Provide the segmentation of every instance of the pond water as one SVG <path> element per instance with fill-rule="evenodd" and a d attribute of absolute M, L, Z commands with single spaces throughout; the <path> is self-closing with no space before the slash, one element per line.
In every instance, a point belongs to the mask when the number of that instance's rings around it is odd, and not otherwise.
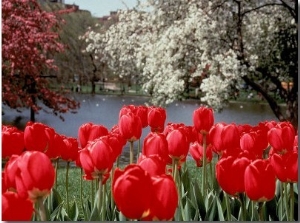
<path fill-rule="evenodd" d="M 36 116 L 36 121 L 44 123 L 54 128 L 59 133 L 68 136 L 77 137 L 78 129 L 81 125 L 87 122 L 92 122 L 96 124 L 101 124 L 105 126 L 109 129 L 118 122 L 118 118 L 119 112 L 122 106 L 131 104 L 136 105 L 140 105 L 144 104 L 148 101 L 148 97 L 128 96 L 96 95 L 94 96 L 78 94 L 73 97 L 80 102 L 81 106 L 76 114 L 68 113 L 63 115 L 65 121 L 62 121 L 58 116 L 41 111 Z M 275 116 L 267 104 L 251 103 L 235 102 L 230 104 L 220 113 L 215 112 L 215 123 L 222 122 L 229 123 L 246 124 L 255 125 L 262 121 L 271 120 L 277 120 Z M 171 104 L 166 108 L 167 112 L 167 119 L 166 123 L 170 122 L 177 123 L 183 123 L 187 125 L 192 125 L 192 117 L 193 111 L 201 105 L 201 102 L 196 100 L 187 100 L 185 101 L 175 102 Z M 11 122 L 18 116 L 21 124 L 24 124 L 28 121 L 30 116 L 29 109 L 23 110 L 21 113 L 2 105 L 3 114 L 1 119 L 7 122 Z"/>
<path fill-rule="evenodd" d="M 114 125 L 118 123 L 118 118 L 119 112 L 122 106 L 131 104 L 136 105 L 143 105 L 148 101 L 148 97 L 129 96 L 95 95 L 74 94 L 73 97 L 81 103 L 81 107 L 76 114 L 68 113 L 63 115 L 65 121 L 63 121 L 58 117 L 41 110 L 36 116 L 36 121 L 44 123 L 54 128 L 58 133 L 73 137 L 77 137 L 78 133 L 78 128 L 83 124 L 89 122 L 106 126 L 110 130 Z M 277 120 L 275 116 L 267 104 L 251 103 L 234 102 L 229 104 L 222 112 L 214 114 L 215 118 L 215 123 L 222 122 L 229 123 L 246 124 L 255 125 L 262 121 Z M 196 100 L 187 100 L 185 101 L 175 102 L 171 104 L 166 108 L 167 112 L 167 118 L 166 123 L 170 122 L 177 123 L 183 123 L 187 125 L 192 125 L 192 119 L 193 111 L 201 105 L 201 102 Z M 21 113 L 2 105 L 2 120 L 5 122 L 11 122 L 18 117 L 20 125 L 24 125 L 29 120 L 30 114 L 29 109 L 23 110 Z M 149 126 L 143 131 L 142 140 L 149 132 Z M 123 154 L 122 159 L 127 159 L 128 154 Z M 128 153 L 128 144 L 125 149 L 125 153 Z"/>

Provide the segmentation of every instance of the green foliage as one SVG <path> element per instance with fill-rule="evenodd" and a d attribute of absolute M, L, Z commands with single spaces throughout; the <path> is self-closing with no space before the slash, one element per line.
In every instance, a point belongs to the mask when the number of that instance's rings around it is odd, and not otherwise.
<path fill-rule="evenodd" d="M 196 167 L 194 160 L 187 160 L 178 173 L 180 201 L 173 220 L 178 221 L 245 221 L 259 221 L 263 219 L 270 221 L 286 221 L 291 218 L 291 213 L 293 219 L 297 219 L 298 199 L 298 191 L 297 184 L 288 185 L 277 181 L 277 188 L 275 198 L 267 202 L 260 203 L 252 201 L 243 193 L 236 197 L 229 196 L 220 188 L 216 180 L 214 171 L 212 171 L 213 175 L 208 173 L 208 187 L 206 195 L 203 194 L 201 186 L 201 176 L 202 168 Z M 45 202 L 47 218 L 52 221 L 124 221 L 128 220 L 116 207 L 110 190 L 111 180 L 109 180 L 103 185 L 102 196 L 103 205 L 101 210 L 97 207 L 98 193 L 98 181 L 88 181 L 82 180 L 80 168 L 74 167 L 69 169 L 69 195 L 70 209 L 67 213 L 65 179 L 66 169 L 62 167 L 57 170 L 58 175 L 56 188 L 54 187 Z M 293 192 L 294 199 L 294 212 L 290 212 L 291 202 L 290 196 Z M 212 167 L 214 167 L 218 157 L 215 157 L 212 162 Z M 207 172 L 211 171 L 208 163 Z M 38 220 L 36 216 L 32 220 Z M 80 189 L 82 184 L 82 195 Z M 244 212 L 241 206 L 245 207 Z"/>

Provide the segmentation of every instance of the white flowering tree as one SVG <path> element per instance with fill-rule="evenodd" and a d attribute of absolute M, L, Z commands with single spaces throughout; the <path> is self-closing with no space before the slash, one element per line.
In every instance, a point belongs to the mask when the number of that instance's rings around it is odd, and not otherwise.
<path fill-rule="evenodd" d="M 118 11 L 119 22 L 111 26 L 106 32 L 102 34 L 91 32 L 85 38 L 90 44 L 86 51 L 101 52 L 102 56 L 114 71 L 116 75 L 125 76 L 138 75 L 143 84 L 143 89 L 152 96 L 152 103 L 158 105 L 166 105 L 180 98 L 191 82 L 196 78 L 200 78 L 199 88 L 202 93 L 201 100 L 216 109 L 221 109 L 228 100 L 233 91 L 237 91 L 241 83 L 245 83 L 265 98 L 279 120 L 290 120 L 296 125 L 298 119 L 297 114 L 298 107 L 297 100 L 298 87 L 296 83 L 288 88 L 282 85 L 282 81 L 297 83 L 297 24 L 295 2 L 280 0 L 251 1 L 229 0 L 200 1 L 194 0 L 178 0 L 174 1 L 162 0 L 149 0 L 139 2 L 134 10 Z M 273 94 L 268 89 L 271 84 L 275 85 L 278 92 L 278 96 L 286 102 L 287 106 L 286 113 L 277 104 Z"/>

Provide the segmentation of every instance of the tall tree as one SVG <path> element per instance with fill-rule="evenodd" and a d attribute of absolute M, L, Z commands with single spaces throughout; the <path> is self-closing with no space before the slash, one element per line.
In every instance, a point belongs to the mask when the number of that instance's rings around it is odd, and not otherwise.
<path fill-rule="evenodd" d="M 297 33 L 296 2 L 285 0 L 243 1 L 237 0 L 215 0 L 211 1 L 183 0 L 174 1 L 160 0 L 148 0 L 144 1 L 133 10 L 118 11 L 119 22 L 108 29 L 106 33 L 101 35 L 94 32 L 89 37 L 90 44 L 86 49 L 97 49 L 109 59 L 109 63 L 122 66 L 115 66 L 116 73 L 126 75 L 138 71 L 143 82 L 143 89 L 152 95 L 152 103 L 162 105 L 168 104 L 181 97 L 187 85 L 187 81 L 191 81 L 195 78 L 201 78 L 200 89 L 202 93 L 201 100 L 216 109 L 222 109 L 234 91 L 238 90 L 240 84 L 246 83 L 261 95 L 269 104 L 274 113 L 279 120 L 290 120 L 296 127 L 298 122 L 298 101 L 297 71 L 298 65 L 296 53 L 297 47 L 296 37 Z M 279 106 L 277 101 L 270 89 L 271 85 L 275 86 L 277 92 L 276 97 L 280 97 L 286 103 L 286 107 Z M 295 83 L 286 89 L 282 82 Z"/>
<path fill-rule="evenodd" d="M 79 105 L 76 101 L 67 97 L 61 92 L 54 91 L 49 88 L 46 71 L 50 69 L 56 70 L 57 69 L 52 58 L 55 53 L 63 51 L 64 47 L 58 40 L 58 33 L 60 21 L 56 15 L 68 12 L 68 10 L 60 11 L 55 13 L 43 11 L 36 0 L 3 0 L 2 3 L 2 102 L 12 108 L 27 107 L 31 109 L 31 119 L 33 122 L 35 118 L 34 114 L 43 107 L 38 103 L 41 102 L 53 111 L 54 114 L 64 113 L 68 111 L 77 109 Z"/>

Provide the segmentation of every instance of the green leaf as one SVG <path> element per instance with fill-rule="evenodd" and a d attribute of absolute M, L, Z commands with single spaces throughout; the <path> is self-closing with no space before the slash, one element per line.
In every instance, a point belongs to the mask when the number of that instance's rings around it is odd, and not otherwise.
<path fill-rule="evenodd" d="M 78 220 L 79 212 L 78 207 L 76 202 L 74 201 L 72 206 L 71 207 L 70 211 L 69 212 L 69 218 L 73 220 L 71 221 L 76 221 Z"/>
<path fill-rule="evenodd" d="M 71 219 L 69 218 L 67 213 L 65 209 L 63 208 L 62 208 L 60 213 L 61 215 L 62 222 L 63 221 L 71 221 Z"/>
<path fill-rule="evenodd" d="M 60 220 L 60 216 L 61 210 L 63 206 L 63 203 L 59 204 L 56 208 L 50 215 L 50 221 Z"/>
<path fill-rule="evenodd" d="M 90 219 L 91 213 L 91 203 L 87 198 L 84 203 L 82 208 L 84 215 L 85 220 L 86 220 Z"/>
<path fill-rule="evenodd" d="M 52 210 L 55 210 L 63 201 L 58 191 L 54 188 L 52 188 L 52 191 L 50 196 L 51 196 L 52 205 L 50 206 L 52 206 Z"/>
<path fill-rule="evenodd" d="M 214 221 L 216 216 L 217 210 L 217 206 L 216 197 L 214 196 L 211 201 L 211 202 L 208 203 L 209 207 L 208 205 L 208 210 L 206 215 L 205 217 L 205 221 Z M 207 199 L 208 201 L 210 200 L 208 199 Z"/>
<path fill-rule="evenodd" d="M 224 215 L 224 214 L 221 202 L 219 198 L 219 197 L 216 196 L 216 199 L 218 211 L 218 216 L 219 216 L 218 220 L 220 221 L 224 221 L 225 220 Z"/>
<path fill-rule="evenodd" d="M 184 205 L 184 210 L 181 211 L 184 211 L 184 221 L 190 221 L 191 219 L 191 209 L 189 200 L 188 198 L 185 207 Z"/>
<path fill-rule="evenodd" d="M 94 207 L 91 213 L 91 215 L 89 219 L 89 221 L 100 221 L 101 219 L 100 220 L 100 215 L 99 211 L 96 204 L 95 206 L 94 204 Z"/>
<path fill-rule="evenodd" d="M 204 199 L 200 189 L 200 185 L 199 185 L 196 180 L 193 187 L 193 188 L 199 211 L 199 213 L 201 217 L 202 221 L 204 219 L 206 214 L 206 210 L 204 202 Z"/>
<path fill-rule="evenodd" d="M 50 218 L 50 212 L 46 204 L 46 202 L 44 202 L 44 206 L 46 214 L 46 219 L 49 220 Z"/>

